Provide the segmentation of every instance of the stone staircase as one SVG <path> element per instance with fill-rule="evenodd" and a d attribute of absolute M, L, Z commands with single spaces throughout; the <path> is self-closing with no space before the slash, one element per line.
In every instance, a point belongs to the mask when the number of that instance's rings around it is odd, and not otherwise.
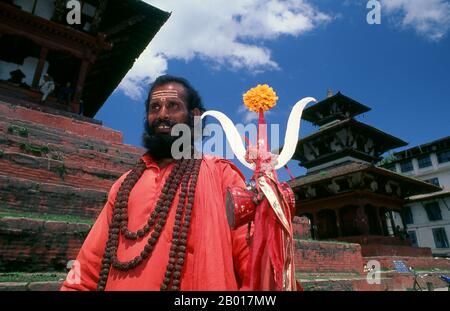
<path fill-rule="evenodd" d="M 57 291 L 61 286 L 65 277 L 66 277 L 66 273 L 25 273 L 19 272 L 21 273 L 0 273 L 0 291 Z"/>
<path fill-rule="evenodd" d="M 365 275 L 343 274 L 332 274 L 328 273 L 320 274 L 297 274 L 298 279 L 305 291 L 414 291 L 414 275 L 411 273 L 400 273 L 396 271 L 381 271 L 380 276 L 379 283 L 369 283 Z M 450 270 L 437 270 L 433 271 L 421 272 L 417 280 L 420 287 L 416 286 L 417 290 L 426 291 L 447 291 L 449 286 L 438 277 L 442 274 L 449 274 Z"/>
<path fill-rule="evenodd" d="M 394 256 L 362 257 L 361 244 L 333 241 L 320 241 L 295 238 L 295 257 L 296 277 L 305 291 L 402 291 L 413 290 L 414 274 L 409 272 L 401 273 L 395 270 L 394 261 L 402 261 L 408 267 L 413 267 L 418 273 L 417 281 L 423 290 L 447 290 L 447 285 L 438 277 L 442 274 L 450 275 L 450 260 L 441 258 L 425 257 L 404 257 Z M 374 282 L 363 268 L 368 262 L 375 260 L 379 263 L 380 271 L 378 284 Z M 298 229 L 294 223 L 294 235 L 300 236 Z"/>
<path fill-rule="evenodd" d="M 32 105 L 26 106 L 11 104 L 0 99 L 0 290 L 53 290 L 59 287 L 67 272 L 66 264 L 75 258 L 95 219 L 106 202 L 107 194 L 114 181 L 122 174 L 132 167 L 143 153 L 142 149 L 122 144 L 122 133 L 101 126 L 98 121 L 55 111 L 41 111 Z"/>

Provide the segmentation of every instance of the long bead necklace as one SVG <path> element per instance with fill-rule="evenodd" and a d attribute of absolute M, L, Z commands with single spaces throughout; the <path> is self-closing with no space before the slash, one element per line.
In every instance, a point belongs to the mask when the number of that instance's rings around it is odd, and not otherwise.
<path fill-rule="evenodd" d="M 159 199 L 146 224 L 140 229 L 135 232 L 128 231 L 128 201 L 130 192 L 142 175 L 146 168 L 142 158 L 136 166 L 127 176 L 120 187 L 114 204 L 112 220 L 109 230 L 109 235 L 102 261 L 97 290 L 101 291 L 105 289 L 111 265 L 118 270 L 127 271 L 137 266 L 150 256 L 160 236 L 165 224 L 177 190 L 181 186 L 180 194 L 173 228 L 172 243 L 169 255 L 169 260 L 160 290 L 179 290 L 181 274 L 184 266 L 187 240 L 190 224 L 196 185 L 201 164 L 201 160 L 183 159 L 176 162 L 164 185 Z M 135 240 L 143 237 L 152 230 L 144 248 L 138 256 L 131 260 L 123 262 L 117 258 L 118 238 L 121 233 L 124 239 Z"/>

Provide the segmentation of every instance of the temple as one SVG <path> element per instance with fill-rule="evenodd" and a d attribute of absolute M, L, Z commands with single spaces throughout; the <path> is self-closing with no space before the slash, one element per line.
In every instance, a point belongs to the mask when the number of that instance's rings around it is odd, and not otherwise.
<path fill-rule="evenodd" d="M 406 225 L 402 222 L 396 225 L 394 218 L 403 219 L 402 211 L 406 198 L 414 195 L 438 191 L 438 187 L 414 178 L 408 177 L 376 166 L 382 155 L 389 150 L 403 146 L 407 143 L 378 129 L 356 120 L 355 117 L 371 109 L 339 92 L 304 110 L 302 118 L 320 127 L 319 131 L 299 140 L 293 159 L 300 161 L 300 165 L 307 168 L 307 174 L 292 180 L 290 184 L 297 196 L 297 215 L 307 217 L 311 222 L 311 237 L 320 240 L 333 240 L 360 243 L 363 256 L 428 254 L 429 249 L 412 248 L 404 235 Z"/>
<path fill-rule="evenodd" d="M 0 98 L 16 104 L 25 103 L 33 103 L 92 118 L 114 90 L 156 33 L 168 18 L 169 14 L 140 1 L 83 0 L 78 2 L 80 6 L 80 23 L 68 24 L 70 9 L 66 9 L 66 0 L 49 1 L 45 0 L 1 0 L 0 5 L 0 88 Z M 44 78 L 46 74 L 53 80 L 55 88 L 43 102 L 40 87 L 44 82 Z"/>

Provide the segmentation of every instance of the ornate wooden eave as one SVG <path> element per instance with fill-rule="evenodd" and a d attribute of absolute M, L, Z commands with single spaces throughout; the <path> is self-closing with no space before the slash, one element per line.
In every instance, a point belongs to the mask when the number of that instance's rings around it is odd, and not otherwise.
<path fill-rule="evenodd" d="M 74 96 L 76 102 L 71 111 L 79 111 L 78 103 L 83 102 L 83 115 L 93 118 L 95 115 L 115 89 L 137 59 L 170 16 L 170 14 L 139 0 L 108 1 L 102 0 L 96 12 L 92 26 L 91 31 L 97 32 L 97 35 L 86 33 L 64 25 L 61 14 L 62 10 L 60 6 L 62 2 L 58 1 L 55 9 L 54 20 L 50 21 L 22 10 L 14 5 L 4 3 L 0 3 L 0 17 L 2 21 L 0 25 L 0 34 L 9 34 L 25 38 L 41 46 L 39 61 L 33 79 L 32 86 L 36 87 L 39 81 L 47 55 L 49 51 L 62 51 L 82 60 L 81 61 L 78 78 L 76 82 L 76 92 Z"/>
<path fill-rule="evenodd" d="M 313 167 L 339 159 L 345 157 L 350 157 L 366 161 L 370 163 L 374 163 L 380 160 L 380 157 L 375 157 L 365 153 L 359 151 L 349 147 L 337 151 L 320 156 L 313 160 L 308 160 L 300 154 L 298 158 L 302 163 L 302 167 L 303 166 L 308 169 Z"/>
<path fill-rule="evenodd" d="M 288 182 L 298 196 L 298 202 L 316 201 L 323 198 L 330 197 L 336 198 L 337 196 L 347 192 L 364 191 L 381 195 L 387 197 L 394 197 L 402 199 L 418 194 L 429 193 L 440 191 L 441 188 L 418 179 L 393 172 L 370 164 L 353 162 L 349 162 L 335 167 L 329 168 L 323 171 L 312 173 L 295 179 L 295 180 Z"/>
<path fill-rule="evenodd" d="M 437 192 L 426 194 L 416 195 L 408 198 L 407 201 L 410 202 L 414 202 L 428 200 L 433 200 L 442 199 L 448 197 L 450 197 L 450 190 L 445 189 L 441 189 L 443 190 Z M 450 210 L 450 207 L 446 206 L 449 210 Z"/>
<path fill-rule="evenodd" d="M 90 35 L 76 30 L 70 27 L 59 24 L 21 10 L 12 5 L 0 2 L 0 17 L 2 21 L 0 24 L 0 33 L 7 34 L 16 35 L 25 37 L 39 45 L 54 50 L 65 51 L 78 58 L 87 60 L 92 63 L 94 62 L 99 53 L 103 50 L 112 48 L 111 44 L 107 42 L 104 35 L 100 34 L 96 36 Z"/>
<path fill-rule="evenodd" d="M 405 201 L 404 199 L 375 193 L 365 190 L 357 190 L 359 191 L 348 192 L 337 195 L 336 196 L 320 198 L 315 200 L 303 201 L 297 201 L 296 204 L 297 213 L 299 214 L 307 212 L 318 212 L 322 210 L 333 209 L 337 209 L 347 205 L 377 205 L 381 204 L 385 207 L 400 212 Z"/>
<path fill-rule="evenodd" d="M 377 162 L 382 154 L 388 150 L 400 147 L 407 145 L 407 143 L 400 139 L 375 128 L 351 118 L 339 122 L 333 125 L 323 128 L 319 131 L 314 133 L 299 140 L 297 146 L 293 159 L 301 161 L 301 165 L 309 168 L 343 156 L 350 155 L 368 162 Z M 346 130 L 356 136 L 351 137 L 347 134 L 347 140 L 339 142 L 342 148 L 341 150 L 327 152 L 327 154 L 319 154 L 315 155 L 315 159 L 306 159 L 304 155 L 303 148 L 305 144 L 318 143 L 329 144 L 329 139 L 340 139 L 336 133 L 342 130 Z M 373 155 L 362 152 L 353 147 L 353 143 L 357 136 L 360 136 L 366 139 L 372 139 L 375 150 Z M 349 148 L 354 150 L 348 150 Z"/>
<path fill-rule="evenodd" d="M 97 112 L 133 65 L 135 61 L 145 49 L 156 34 L 168 19 L 171 15 L 142 1 L 134 0 L 128 0 L 126 1 L 109 1 L 100 25 L 98 31 L 107 35 L 107 41 L 113 43 L 114 47 L 110 50 L 105 50 L 100 54 L 96 63 L 91 67 L 87 76 L 83 96 L 84 102 L 88 104 L 85 106 L 85 116 L 94 117 Z"/>

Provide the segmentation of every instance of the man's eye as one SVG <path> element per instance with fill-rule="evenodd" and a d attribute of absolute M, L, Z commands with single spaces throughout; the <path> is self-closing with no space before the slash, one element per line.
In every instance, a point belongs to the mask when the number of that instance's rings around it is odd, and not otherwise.
<path fill-rule="evenodd" d="M 160 109 L 160 105 L 155 103 L 151 104 L 150 105 L 150 110 L 155 111 Z"/>
<path fill-rule="evenodd" d="M 174 102 L 170 102 L 169 104 L 169 108 L 172 109 L 177 109 L 179 107 L 178 103 Z"/>

